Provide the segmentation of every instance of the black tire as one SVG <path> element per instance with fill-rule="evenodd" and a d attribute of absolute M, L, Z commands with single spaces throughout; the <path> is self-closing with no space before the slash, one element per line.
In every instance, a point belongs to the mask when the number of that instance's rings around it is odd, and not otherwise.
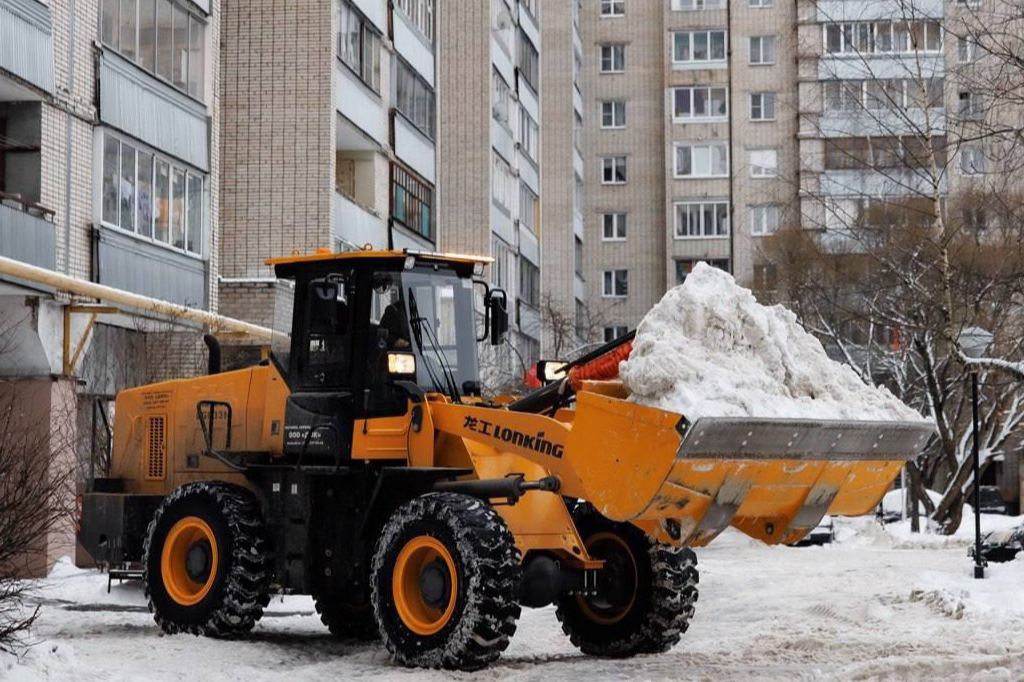
<path fill-rule="evenodd" d="M 694 613 L 699 578 L 696 556 L 689 548 L 676 548 L 651 541 L 644 532 L 632 524 L 611 522 L 603 517 L 589 504 L 581 504 L 573 514 L 578 530 L 589 551 L 593 544 L 599 551 L 601 547 L 594 540 L 617 538 L 619 554 L 613 553 L 606 568 L 628 576 L 631 571 L 615 567 L 624 565 L 636 567 L 632 580 L 625 579 L 631 599 L 620 599 L 628 604 L 616 604 L 612 599 L 567 595 L 558 599 L 556 613 L 564 632 L 575 646 L 588 655 L 623 658 L 643 653 L 664 653 L 679 642 Z M 624 561 L 622 548 L 627 548 L 633 560 Z M 595 550 L 596 558 L 607 558 Z M 598 586 L 603 582 L 599 573 Z"/>
<path fill-rule="evenodd" d="M 348 603 L 340 596 L 316 596 L 315 601 L 315 607 L 323 623 L 335 637 L 341 640 L 376 641 L 380 638 L 377 622 L 374 615 L 372 604 L 368 602 L 361 605 Z"/>
<path fill-rule="evenodd" d="M 150 523 L 144 546 L 144 589 L 157 624 L 168 634 L 186 633 L 216 637 L 227 637 L 250 631 L 263 614 L 263 609 L 268 604 L 271 575 L 268 545 L 258 502 L 249 490 L 232 484 L 213 481 L 189 483 L 177 489 L 164 499 Z M 169 534 L 183 519 L 200 519 L 213 533 L 217 559 L 215 571 L 207 570 L 203 579 L 209 590 L 195 603 L 183 604 L 170 595 L 169 579 L 163 575 L 162 560 Z M 192 548 L 203 543 L 192 543 Z"/>
<path fill-rule="evenodd" d="M 414 499 L 397 510 L 384 527 L 372 564 L 372 603 L 383 641 L 395 660 L 406 666 L 473 671 L 480 669 L 495 661 L 508 646 L 520 613 L 518 594 L 521 575 L 520 554 L 504 521 L 488 504 L 464 495 L 449 493 L 431 493 Z M 447 553 L 455 572 L 441 588 L 442 597 L 437 602 L 436 632 L 414 631 L 399 612 L 393 582 L 405 574 L 400 566 L 397 579 L 395 573 L 400 554 L 418 542 L 437 542 Z M 425 567 L 419 574 L 419 587 L 423 590 Z M 426 567 L 438 565 L 439 559 L 433 559 Z M 448 564 L 440 564 L 446 573 Z"/>

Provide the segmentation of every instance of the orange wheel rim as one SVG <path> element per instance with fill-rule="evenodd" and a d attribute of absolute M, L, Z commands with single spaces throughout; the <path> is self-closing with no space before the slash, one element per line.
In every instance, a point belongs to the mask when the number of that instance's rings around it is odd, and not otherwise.
<path fill-rule="evenodd" d="M 595 604 L 589 599 L 581 595 L 575 597 L 581 610 L 590 620 L 605 625 L 611 625 L 619 622 L 630 612 L 636 600 L 639 584 L 639 570 L 634 555 L 626 541 L 617 534 L 610 532 L 601 532 L 589 537 L 585 543 L 588 553 L 592 556 L 599 559 L 607 559 L 615 553 L 624 554 L 629 560 L 627 565 L 632 571 L 632 587 L 628 601 L 624 606 L 610 606 L 606 607 Z"/>
<path fill-rule="evenodd" d="M 455 609 L 458 587 L 455 563 L 451 554 L 441 541 L 426 535 L 413 538 L 402 548 L 396 560 L 392 578 L 392 591 L 396 609 L 403 623 L 414 633 L 425 636 L 437 633 L 450 621 Z"/>
<path fill-rule="evenodd" d="M 170 598 L 182 606 L 192 606 L 203 600 L 212 588 L 217 574 L 219 560 L 217 544 L 213 531 L 206 522 L 196 516 L 189 516 L 180 520 L 171 528 L 163 545 L 161 556 L 161 573 L 164 587 Z"/>

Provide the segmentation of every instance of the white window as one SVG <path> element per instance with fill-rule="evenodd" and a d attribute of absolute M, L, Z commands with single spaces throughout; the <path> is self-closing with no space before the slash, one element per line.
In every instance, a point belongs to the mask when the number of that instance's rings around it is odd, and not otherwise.
<path fill-rule="evenodd" d="M 775 61 L 775 36 L 771 35 L 769 36 L 751 36 L 749 39 L 749 63 L 753 65 L 762 65 L 773 64 Z"/>
<path fill-rule="evenodd" d="M 600 0 L 600 17 L 620 17 L 625 15 L 625 0 Z"/>
<path fill-rule="evenodd" d="M 726 5 L 726 0 L 672 0 L 671 7 L 673 11 L 690 11 L 719 9 L 723 9 Z"/>
<path fill-rule="evenodd" d="M 602 184 L 610 185 L 615 184 L 625 184 L 627 180 L 626 156 L 612 156 L 602 158 Z"/>
<path fill-rule="evenodd" d="M 609 44 L 607 45 L 602 45 L 600 49 L 601 60 L 600 67 L 601 73 L 622 73 L 625 69 L 625 44 Z"/>
<path fill-rule="evenodd" d="M 673 33 L 673 62 L 677 65 L 705 64 L 709 62 L 724 62 L 726 57 L 726 30 L 702 30 L 698 31 L 677 32 Z"/>
<path fill-rule="evenodd" d="M 778 174 L 778 154 L 776 149 L 764 149 L 762 150 L 753 150 L 749 152 L 750 166 L 750 175 L 754 178 L 765 178 L 776 177 Z"/>
<path fill-rule="evenodd" d="M 706 201 L 702 202 L 676 202 L 675 207 L 676 214 L 675 233 L 675 239 L 704 238 L 714 238 L 727 237 L 729 233 L 729 205 L 727 201 Z"/>
<path fill-rule="evenodd" d="M 907 21 L 845 22 L 828 24 L 823 27 L 823 38 L 825 51 L 830 54 L 850 55 L 918 52 L 940 52 L 942 48 L 942 28 L 938 21 Z"/>
<path fill-rule="evenodd" d="M 101 189 L 102 196 L 101 221 L 105 224 L 173 248 L 198 255 L 202 254 L 205 217 L 203 196 L 205 177 L 105 132 L 104 137 Z"/>
<path fill-rule="evenodd" d="M 603 232 L 602 237 L 603 241 L 625 241 L 627 234 L 627 213 L 606 213 L 602 215 Z"/>
<path fill-rule="evenodd" d="M 529 114 L 524 106 L 520 110 L 520 144 L 521 148 L 529 158 L 535 161 L 539 161 L 538 155 L 539 143 L 539 127 Z"/>
<path fill-rule="evenodd" d="M 514 207 L 514 195 L 517 191 L 518 184 L 512 174 L 511 168 L 508 163 L 497 154 L 493 154 L 492 193 L 494 202 L 512 215 Z"/>
<path fill-rule="evenodd" d="M 602 117 L 601 127 L 605 129 L 618 129 L 625 128 L 626 124 L 626 101 L 601 101 Z"/>
<path fill-rule="evenodd" d="M 710 86 L 679 87 L 673 90 L 673 117 L 676 122 L 684 122 L 698 120 L 726 119 L 728 114 L 728 90 L 724 87 Z"/>
<path fill-rule="evenodd" d="M 767 121 L 774 120 L 776 116 L 775 111 L 775 93 L 768 92 L 751 93 L 750 99 L 751 105 L 750 121 Z"/>
<path fill-rule="evenodd" d="M 980 145 L 971 144 L 973 145 L 964 145 L 960 151 L 960 169 L 963 174 L 968 175 L 982 174 L 986 172 L 986 158 Z"/>
<path fill-rule="evenodd" d="M 520 224 L 535 232 L 537 227 L 539 210 L 539 200 L 536 194 L 526 185 L 522 184 L 520 188 L 519 218 Z"/>
<path fill-rule="evenodd" d="M 628 269 L 603 270 L 603 297 L 612 297 L 619 298 L 628 296 Z"/>
<path fill-rule="evenodd" d="M 347 3 L 343 0 L 340 4 L 340 18 L 338 40 L 338 56 L 364 83 L 379 94 L 381 85 L 381 38 L 372 24 Z"/>
<path fill-rule="evenodd" d="M 763 205 L 755 205 L 751 207 L 751 234 L 755 236 L 764 236 L 773 234 L 777 232 L 779 225 L 779 213 L 778 206 L 770 204 Z"/>
<path fill-rule="evenodd" d="M 624 336 L 628 333 L 628 326 L 609 326 L 603 328 L 603 337 L 605 342 L 608 343 Z"/>
<path fill-rule="evenodd" d="M 583 181 L 581 177 L 574 173 L 574 183 L 573 187 L 574 191 L 574 211 L 576 216 L 582 216 L 583 210 Z"/>
<path fill-rule="evenodd" d="M 984 117 L 984 106 L 983 97 L 978 93 L 966 91 L 962 91 L 958 93 L 959 106 L 958 111 L 961 117 L 967 119 L 979 119 Z"/>
<path fill-rule="evenodd" d="M 427 39 L 433 42 L 434 34 L 435 0 L 395 0 L 394 7 L 401 10 L 412 22 Z"/>
<path fill-rule="evenodd" d="M 506 128 L 509 126 L 509 121 L 511 102 L 511 91 L 509 86 L 500 73 L 496 69 L 492 71 L 492 117 L 500 123 L 504 124 Z"/>
<path fill-rule="evenodd" d="M 728 155 L 728 148 L 725 140 L 702 144 L 677 144 L 675 148 L 675 178 L 727 177 L 729 172 Z"/>
<path fill-rule="evenodd" d="M 970 63 L 978 60 L 978 43 L 973 39 L 966 37 L 959 37 L 957 47 L 958 61 L 961 63 Z"/>
<path fill-rule="evenodd" d="M 767 8 L 772 6 L 774 0 L 748 0 L 748 6 L 752 8 Z"/>

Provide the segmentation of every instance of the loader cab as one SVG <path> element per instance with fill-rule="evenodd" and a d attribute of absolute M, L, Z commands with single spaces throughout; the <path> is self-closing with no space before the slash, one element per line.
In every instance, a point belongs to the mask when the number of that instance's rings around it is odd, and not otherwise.
<path fill-rule="evenodd" d="M 279 293 L 275 304 L 273 360 L 292 390 L 285 416 L 285 453 L 344 454 L 351 443 L 352 420 L 405 414 L 411 393 L 442 393 L 454 399 L 479 393 L 478 341 L 488 337 L 497 342 L 508 326 L 503 293 L 473 281 L 480 261 L 406 252 L 355 252 L 273 260 L 278 278 L 288 281 L 294 289 L 291 297 Z M 485 314 L 477 313 L 481 299 Z"/>

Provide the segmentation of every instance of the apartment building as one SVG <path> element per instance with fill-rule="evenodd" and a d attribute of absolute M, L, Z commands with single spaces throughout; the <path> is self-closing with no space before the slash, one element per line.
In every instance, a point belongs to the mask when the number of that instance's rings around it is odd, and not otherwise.
<path fill-rule="evenodd" d="M 496 259 L 489 272 L 490 282 L 508 293 L 514 350 L 498 353 L 503 376 L 502 383 L 514 383 L 539 356 L 541 335 L 540 308 L 541 163 L 540 140 L 542 125 L 540 92 L 545 78 L 558 76 L 547 69 L 541 76 L 541 18 L 539 0 L 489 0 L 467 3 L 456 0 L 440 1 L 439 40 L 445 56 L 439 66 L 439 152 L 440 218 L 445 228 L 440 241 L 443 250 L 484 254 Z M 555 7 L 560 3 L 548 3 L 543 11 Z"/>
<path fill-rule="evenodd" d="M 219 172 L 218 42 L 219 0 L 0 0 L 0 256 L 124 291 L 216 312 Z M 28 433 L 51 434 L 49 449 L 57 456 L 80 459 L 83 470 L 106 452 L 111 400 L 117 391 L 154 375 L 161 363 L 180 369 L 189 345 L 172 332 L 184 330 L 194 341 L 196 326 L 136 309 L 113 307 L 42 282 L 0 274 L 0 398 L 21 427 L 0 435 L 8 439 Z M 54 533 L 27 570 L 38 574 L 58 555 L 71 551 L 69 534 Z"/>
<path fill-rule="evenodd" d="M 291 292 L 278 289 L 266 258 L 327 247 L 335 250 L 403 248 L 435 250 L 441 225 L 437 219 L 435 0 L 332 0 L 328 2 L 281 3 L 267 0 L 227 5 L 223 18 L 224 76 L 220 93 L 224 122 L 220 289 L 223 313 L 262 324 L 271 324 L 275 297 L 290 299 Z"/>

